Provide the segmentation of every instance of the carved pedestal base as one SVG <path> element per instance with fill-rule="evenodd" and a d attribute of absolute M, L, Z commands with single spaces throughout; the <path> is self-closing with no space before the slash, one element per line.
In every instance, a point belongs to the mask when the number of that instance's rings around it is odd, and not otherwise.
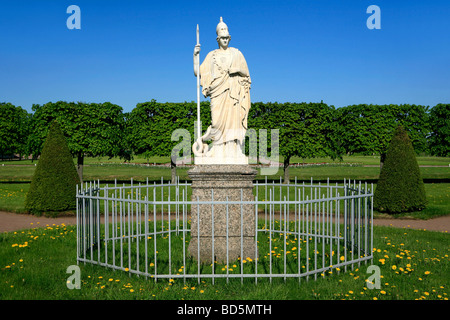
<path fill-rule="evenodd" d="M 248 256 L 253 259 L 257 257 L 255 238 L 256 234 L 255 208 L 254 204 L 209 203 L 196 205 L 194 201 L 212 201 L 216 202 L 247 201 L 254 200 L 253 191 L 253 180 L 258 172 L 247 165 L 197 165 L 187 173 L 192 180 L 191 230 L 191 238 L 188 250 L 191 256 L 205 263 L 211 263 L 214 256 L 214 261 L 222 263 L 232 262 L 242 256 L 245 260 Z"/>

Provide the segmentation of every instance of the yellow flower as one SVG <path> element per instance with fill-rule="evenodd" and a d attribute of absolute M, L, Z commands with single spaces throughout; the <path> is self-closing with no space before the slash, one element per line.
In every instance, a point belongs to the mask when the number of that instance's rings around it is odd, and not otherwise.
<path fill-rule="evenodd" d="M 385 294 L 387 293 L 383 290 L 381 290 L 380 293 L 384 295 Z"/>
<path fill-rule="evenodd" d="M 432 272 L 428 271 L 424 271 L 426 272 L 423 274 L 428 275 Z"/>
<path fill-rule="evenodd" d="M 392 270 L 396 270 L 397 269 L 396 265 L 393 265 L 392 268 Z"/>
<path fill-rule="evenodd" d="M 340 258 L 341 261 L 344 261 L 345 259 L 344 255 L 343 257 L 342 255 Z"/>

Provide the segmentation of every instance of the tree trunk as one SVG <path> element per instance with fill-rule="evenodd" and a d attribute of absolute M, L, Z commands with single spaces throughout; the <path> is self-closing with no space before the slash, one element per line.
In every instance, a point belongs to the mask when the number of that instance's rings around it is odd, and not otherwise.
<path fill-rule="evenodd" d="M 290 159 L 290 155 L 289 157 L 285 157 L 284 160 L 284 183 L 286 183 L 286 185 L 289 181 L 289 169 Z"/>
<path fill-rule="evenodd" d="M 176 183 L 176 161 L 175 163 L 176 158 L 171 157 L 171 183 L 174 184 Z"/>
<path fill-rule="evenodd" d="M 81 152 L 78 153 L 77 166 L 77 170 L 79 177 L 81 185 L 82 183 L 83 185 L 83 172 L 84 158 L 84 154 Z"/>
<path fill-rule="evenodd" d="M 381 171 L 383 166 L 386 158 L 386 153 L 384 152 L 385 153 L 381 153 L 380 156 L 380 173 Z"/>

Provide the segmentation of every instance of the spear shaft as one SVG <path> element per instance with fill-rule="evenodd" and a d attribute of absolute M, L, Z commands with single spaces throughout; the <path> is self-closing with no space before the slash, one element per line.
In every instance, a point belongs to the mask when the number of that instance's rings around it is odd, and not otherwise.
<path fill-rule="evenodd" d="M 197 73 L 197 139 L 201 139 L 200 117 L 200 54 L 198 54 Z M 197 23 L 196 38 L 197 36 L 197 45 L 200 45 L 199 38 L 199 27 Z"/>

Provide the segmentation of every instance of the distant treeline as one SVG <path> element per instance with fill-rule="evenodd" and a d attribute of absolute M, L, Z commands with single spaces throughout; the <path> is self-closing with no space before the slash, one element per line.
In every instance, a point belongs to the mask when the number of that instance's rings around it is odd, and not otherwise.
<path fill-rule="evenodd" d="M 39 156 L 49 127 L 53 120 L 58 121 L 65 136 L 71 153 L 78 158 L 78 163 L 81 167 L 85 156 L 95 157 L 99 156 L 120 157 L 129 161 L 133 155 L 156 156 L 169 156 L 185 148 L 189 149 L 194 141 L 194 123 L 197 119 L 197 106 L 196 102 L 170 103 L 161 103 L 153 100 L 145 103 L 140 103 L 130 112 L 124 112 L 122 107 L 111 103 L 51 102 L 41 105 L 36 104 L 32 106 L 32 113 L 8 103 L 0 103 L 0 155 L 4 156 L 14 154 Z M 259 129 L 266 129 L 270 155 L 270 129 L 279 129 L 279 151 L 285 162 L 285 167 L 289 166 L 290 157 L 296 156 L 305 158 L 329 156 L 334 159 L 353 153 L 372 155 L 384 155 L 395 129 L 401 125 L 407 130 L 416 152 L 439 156 L 450 156 L 450 104 L 439 104 L 433 107 L 418 105 L 375 105 L 367 104 L 351 105 L 339 108 L 322 103 L 271 103 L 253 102 L 248 117 L 248 127 L 252 133 L 259 133 Z M 210 102 L 201 102 L 201 120 L 203 124 L 203 133 L 210 122 Z"/>

